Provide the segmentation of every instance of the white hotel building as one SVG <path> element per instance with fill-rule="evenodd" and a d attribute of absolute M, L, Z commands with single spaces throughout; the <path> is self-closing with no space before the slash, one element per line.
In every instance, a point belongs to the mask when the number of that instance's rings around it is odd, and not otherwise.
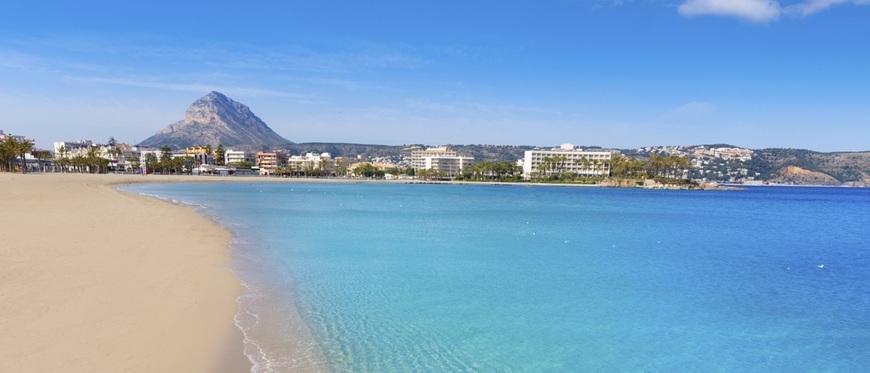
<path fill-rule="evenodd" d="M 608 151 L 584 151 L 580 148 L 576 148 L 571 144 L 564 144 L 559 147 L 548 150 L 533 150 L 525 151 L 522 162 L 523 172 L 523 177 L 528 180 L 535 174 L 541 173 L 541 165 L 557 157 L 564 157 L 564 161 L 557 162 L 550 168 L 544 171 L 547 175 L 554 174 L 568 173 L 583 176 L 606 176 L 610 174 L 610 164 L 612 153 Z"/>
<path fill-rule="evenodd" d="M 460 174 L 463 169 L 469 167 L 475 158 L 459 156 L 456 151 L 448 150 L 447 147 L 441 146 L 442 147 L 430 148 L 423 150 L 413 150 L 411 156 L 411 166 L 415 171 L 424 170 L 435 170 L 443 173 L 445 177 L 453 178 Z"/>

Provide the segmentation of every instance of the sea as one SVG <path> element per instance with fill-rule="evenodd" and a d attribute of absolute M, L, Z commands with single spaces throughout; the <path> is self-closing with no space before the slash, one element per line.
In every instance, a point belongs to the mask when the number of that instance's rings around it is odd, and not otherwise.
<path fill-rule="evenodd" d="M 464 185 L 369 183 L 244 182 L 238 183 L 144 184 L 125 186 L 123 190 L 192 205 L 234 233 L 232 269 L 245 285 L 236 322 L 245 335 L 245 352 L 258 372 L 330 371 L 346 372 L 870 372 L 870 188 L 751 187 L 738 191 L 674 191 L 521 185 Z"/>

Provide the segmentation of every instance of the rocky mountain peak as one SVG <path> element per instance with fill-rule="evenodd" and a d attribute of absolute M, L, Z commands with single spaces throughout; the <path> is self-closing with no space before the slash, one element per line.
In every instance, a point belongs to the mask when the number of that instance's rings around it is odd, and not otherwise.
<path fill-rule="evenodd" d="M 222 144 L 226 147 L 232 146 L 239 147 L 259 148 L 293 143 L 285 139 L 273 131 L 245 105 L 231 99 L 219 92 L 212 91 L 189 106 L 185 114 L 184 119 L 171 125 L 139 144 L 146 146 L 159 146 L 168 145 L 174 148 L 184 148 L 189 146 Z"/>

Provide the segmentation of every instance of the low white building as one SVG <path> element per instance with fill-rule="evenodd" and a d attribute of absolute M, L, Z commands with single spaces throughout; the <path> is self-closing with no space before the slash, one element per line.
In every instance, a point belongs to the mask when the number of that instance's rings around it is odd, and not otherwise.
<path fill-rule="evenodd" d="M 225 165 L 234 164 L 245 162 L 253 163 L 254 160 L 252 154 L 248 152 L 229 149 L 227 149 L 224 154 L 224 159 Z"/>
<path fill-rule="evenodd" d="M 60 154 L 62 149 L 64 156 L 75 155 L 81 152 L 86 152 L 89 147 L 95 146 L 91 140 L 81 140 L 79 141 L 67 141 L 53 142 L 53 148 L 54 154 Z"/>
<path fill-rule="evenodd" d="M 306 170 L 317 171 L 321 171 L 327 173 L 334 169 L 335 163 L 330 154 L 330 153 L 325 152 L 320 154 L 314 153 L 307 153 L 304 155 L 296 155 L 292 156 L 287 159 L 287 166 L 294 171 L 302 172 L 306 172 Z"/>
<path fill-rule="evenodd" d="M 534 174 L 546 176 L 565 173 L 583 176 L 605 176 L 610 174 L 610 164 L 612 153 L 608 151 L 585 151 L 570 144 L 564 144 L 557 148 L 546 150 L 533 150 L 525 151 L 522 163 L 524 179 L 530 179 Z"/>

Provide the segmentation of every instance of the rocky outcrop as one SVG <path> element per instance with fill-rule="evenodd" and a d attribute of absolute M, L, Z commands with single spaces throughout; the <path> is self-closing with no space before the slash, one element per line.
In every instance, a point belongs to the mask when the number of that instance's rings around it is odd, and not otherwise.
<path fill-rule="evenodd" d="M 224 147 L 247 148 L 268 148 L 288 145 L 293 143 L 277 134 L 250 110 L 248 106 L 237 102 L 218 92 L 213 91 L 195 102 L 189 107 L 183 120 L 177 122 L 158 132 L 153 136 L 143 141 L 138 145 L 157 147 L 167 145 L 175 149 L 204 145 L 216 146 L 222 143 Z"/>
<path fill-rule="evenodd" d="M 788 166 L 780 171 L 780 175 L 772 180 L 773 183 L 799 185 L 840 185 L 841 183 L 835 178 L 827 174 L 821 172 L 811 171 L 795 166 Z"/>
<path fill-rule="evenodd" d="M 715 184 L 699 183 L 690 182 L 686 183 L 680 183 L 676 182 L 672 183 L 664 183 L 650 179 L 643 180 L 626 178 L 607 178 L 598 183 L 597 185 L 602 187 L 625 188 L 631 188 L 638 187 L 648 189 L 684 190 L 715 190 L 732 189 L 722 187 Z"/>
<path fill-rule="evenodd" d="M 599 186 L 604 187 L 617 187 L 621 188 L 628 187 L 639 187 L 639 181 L 634 179 L 620 178 L 607 178 L 598 183 Z"/>

